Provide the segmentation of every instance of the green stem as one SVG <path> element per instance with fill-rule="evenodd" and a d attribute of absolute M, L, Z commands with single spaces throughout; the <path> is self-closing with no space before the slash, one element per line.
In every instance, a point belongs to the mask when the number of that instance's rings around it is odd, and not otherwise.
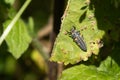
<path fill-rule="evenodd" d="M 26 0 L 26 1 L 23 5 L 19 11 L 16 15 L 11 22 L 7 27 L 3 33 L 0 38 L 0 47 L 2 43 L 5 39 L 13 27 L 14 25 L 20 17 L 29 4 L 31 1 L 32 0 Z"/>

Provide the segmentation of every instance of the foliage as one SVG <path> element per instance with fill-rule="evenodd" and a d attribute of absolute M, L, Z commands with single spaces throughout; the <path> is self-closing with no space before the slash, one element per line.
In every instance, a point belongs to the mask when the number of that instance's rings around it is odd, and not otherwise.
<path fill-rule="evenodd" d="M 120 15 L 120 10 L 119 12 L 120 7 L 115 5 L 113 1 L 113 0 L 87 0 L 69 0 L 68 3 L 67 7 L 62 18 L 62 22 L 60 32 L 58 36 L 57 37 L 52 53 L 52 56 L 50 60 L 53 61 L 60 63 L 64 63 L 65 65 L 70 64 L 74 64 L 78 63 L 80 65 L 76 66 L 72 66 L 71 68 L 67 69 L 64 70 L 61 77 L 58 79 L 63 80 L 83 80 L 88 79 L 93 80 L 119 80 L 120 78 L 119 69 L 120 71 L 119 65 L 120 62 L 118 58 L 119 54 L 118 54 L 120 50 L 119 46 L 120 42 L 120 28 L 118 28 L 120 24 L 120 19 L 119 21 Z M 79 36 L 83 36 L 85 43 L 86 41 L 87 48 L 87 52 L 82 51 L 79 47 L 69 35 L 67 32 L 71 30 L 72 26 L 75 26 L 78 31 L 80 31 L 81 35 Z M 119 0 L 118 3 L 119 5 Z M 105 58 L 108 57 L 107 59 Z M 103 62 L 101 61 L 104 60 Z M 93 66 L 88 66 L 91 65 Z"/>
<path fill-rule="evenodd" d="M 92 80 L 120 80 L 120 53 L 119 55 L 120 49 L 120 27 L 119 29 L 120 23 L 120 0 L 68 0 L 68 3 L 66 9 L 62 18 L 61 17 L 62 21 L 60 32 L 57 37 L 55 42 L 50 60 L 59 63 L 63 63 L 68 66 L 65 66 L 65 69 L 59 77 L 58 80 L 87 80 L 85 79 Z M 47 72 L 47 65 L 44 59 L 48 60 L 48 55 L 46 56 L 43 51 L 42 53 L 43 48 L 40 44 L 38 40 L 36 38 L 36 33 L 38 33 L 39 28 L 45 24 L 47 20 L 48 14 L 50 14 L 51 9 L 50 6 L 51 4 L 47 1 L 49 0 L 40 0 L 40 2 L 32 3 L 33 7 L 35 8 L 29 7 L 28 7 L 27 11 L 24 15 L 23 13 L 28 5 L 29 5 L 29 2 L 28 2 L 26 6 L 25 4 L 21 5 L 19 3 L 30 1 L 32 0 L 28 0 L 0 0 L 0 74 L 5 75 L 4 79 L 0 77 L 1 80 L 7 79 L 16 80 L 41 80 L 41 76 L 43 80 L 43 78 Z M 84 41 L 87 47 L 87 52 L 83 51 L 75 42 L 70 36 L 68 32 L 74 27 L 72 26 L 75 26 L 77 31 L 80 31 L 80 36 Z M 39 1 L 37 0 L 33 0 L 31 1 Z M 16 3 L 15 1 L 18 1 L 17 5 Z M 44 2 L 46 5 L 42 5 Z M 33 21 L 33 15 L 35 19 Z M 28 16 L 32 15 L 32 17 Z M 22 6 L 21 8 L 19 7 Z M 23 15 L 22 17 L 20 16 Z"/>
<path fill-rule="evenodd" d="M 72 1 L 69 1 L 68 10 L 67 8 L 65 15 L 64 13 L 65 18 L 63 19 L 61 27 L 60 34 L 59 34 L 54 47 L 53 52 L 52 58 L 51 60 L 62 62 L 64 62 L 66 64 L 72 63 L 73 64 L 82 60 L 86 61 L 87 59 L 88 61 L 88 57 L 89 57 L 93 54 L 98 55 L 99 51 L 99 48 L 104 44 L 100 43 L 100 42 L 104 34 L 104 31 L 97 28 L 97 24 L 96 19 L 94 14 L 94 10 L 90 10 L 89 7 L 89 5 L 83 0 L 79 1 L 79 0 L 74 1 L 76 2 Z M 83 36 L 85 43 L 86 41 L 87 48 L 87 52 L 82 51 L 75 43 L 71 37 L 69 37 L 68 33 L 67 35 L 67 31 L 71 31 L 69 30 L 74 26 L 76 27 L 79 32 L 80 30 L 81 36 Z"/>
<path fill-rule="evenodd" d="M 30 0 L 27 0 L 26 2 L 20 10 L 12 20 L 6 20 L 6 21 L 3 26 L 4 26 L 4 31 L 0 38 L 0 46 L 5 38 L 6 38 L 6 41 L 9 48 L 9 50 L 13 55 L 15 58 L 19 58 L 23 52 L 27 49 L 29 44 L 31 41 L 30 36 L 29 36 L 26 28 L 24 27 L 26 27 L 24 22 L 22 20 L 18 20 L 20 16 L 23 12 L 27 6 L 29 4 Z M 11 15 L 9 15 L 9 18 L 11 18 Z M 7 39 L 6 37 L 7 35 Z M 24 34 L 21 34 L 22 33 Z M 25 37 L 27 38 L 24 38 Z"/>
<path fill-rule="evenodd" d="M 15 58 L 19 58 L 24 52 L 28 47 L 30 42 L 31 42 L 31 39 L 26 28 L 27 27 L 23 21 L 22 20 L 18 20 L 10 32 L 6 38 L 6 42 L 9 48 L 9 52 L 11 52 Z M 11 21 L 11 20 L 7 20 L 4 24 L 4 28 L 5 30 L 7 26 Z"/>
<path fill-rule="evenodd" d="M 106 60 L 101 63 L 100 67 L 90 66 L 86 66 L 82 64 L 77 66 L 75 66 L 71 68 L 67 69 L 63 71 L 62 75 L 59 80 L 119 80 L 120 78 L 120 68 L 116 62 L 110 57 L 109 56 Z"/>
<path fill-rule="evenodd" d="M 45 74 L 47 73 L 47 68 L 46 61 L 44 61 L 44 57 L 40 54 L 45 54 L 44 53 L 40 53 L 40 49 L 39 51 L 38 48 L 34 50 L 35 47 L 37 46 L 33 44 L 35 44 L 39 45 L 37 47 L 41 48 L 44 46 L 40 47 L 39 46 L 40 43 L 37 38 L 39 36 L 36 36 L 40 27 L 41 27 L 46 24 L 47 18 L 48 20 L 48 14 L 50 13 L 47 13 L 49 9 L 50 3 L 47 5 L 48 3 L 44 3 L 46 2 L 45 0 L 41 2 L 42 1 L 28 0 L 0 0 L 0 73 L 0 80 L 39 80 L 38 78 L 42 79 L 45 78 Z M 40 4 L 42 5 L 37 5 L 41 7 L 46 5 L 44 4 L 46 4 L 48 8 L 46 11 L 41 9 L 43 8 L 38 8 L 38 10 L 41 12 L 36 11 L 36 3 L 42 3 Z M 35 3 L 34 8 L 32 4 L 32 8 L 31 7 L 30 3 L 31 1 Z M 35 28 L 37 28 L 37 31 L 34 31 Z M 28 8 L 30 8 L 30 12 L 29 13 Z M 34 13 L 35 16 L 33 16 L 33 14 Z M 32 12 L 31 13 L 31 8 L 32 10 Z M 3 76 L 1 76 L 1 75 L 5 75 Z M 34 21 L 33 18 L 33 17 L 34 17 Z M 37 27 L 36 25 L 37 23 Z M 34 38 L 34 42 L 33 40 Z M 37 40 L 37 44 L 36 42 Z M 38 71 L 35 71 L 36 70 Z"/>

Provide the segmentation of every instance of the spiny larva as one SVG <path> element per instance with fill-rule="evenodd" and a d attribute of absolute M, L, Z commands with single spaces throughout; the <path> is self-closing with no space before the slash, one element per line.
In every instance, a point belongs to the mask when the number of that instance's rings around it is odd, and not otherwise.
<path fill-rule="evenodd" d="M 80 35 L 80 31 L 77 31 L 75 27 L 73 26 L 71 30 L 69 31 L 67 31 L 70 36 L 74 41 L 83 51 L 87 52 L 87 48 L 85 43 L 83 39 Z"/>

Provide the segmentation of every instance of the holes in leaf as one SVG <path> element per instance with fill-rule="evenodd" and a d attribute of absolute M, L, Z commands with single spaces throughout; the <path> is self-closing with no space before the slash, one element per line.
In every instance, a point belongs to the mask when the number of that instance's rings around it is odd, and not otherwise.
<path fill-rule="evenodd" d="M 80 9 L 83 10 L 87 8 L 87 6 L 84 6 Z"/>
<path fill-rule="evenodd" d="M 85 11 L 81 16 L 79 19 L 79 22 L 82 23 L 82 22 L 86 17 L 86 15 L 87 11 Z"/>

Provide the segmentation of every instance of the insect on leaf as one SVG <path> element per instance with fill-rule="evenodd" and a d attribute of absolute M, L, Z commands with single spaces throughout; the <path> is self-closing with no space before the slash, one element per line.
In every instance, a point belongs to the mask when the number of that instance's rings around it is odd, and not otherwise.
<path fill-rule="evenodd" d="M 65 13 L 64 13 L 62 22 L 60 32 L 57 37 L 52 53 L 51 61 L 62 62 L 67 65 L 68 64 L 74 64 L 83 60 L 83 61 L 87 61 L 88 59 L 92 54 L 97 55 L 98 55 L 100 47 L 102 47 L 99 45 L 104 45 L 101 43 L 99 44 L 104 34 L 104 31 L 98 29 L 97 27 L 97 23 L 96 19 L 94 15 L 94 9 L 92 10 L 90 10 L 89 5 L 87 2 L 87 0 L 69 0 L 68 3 Z M 87 49 L 87 51 L 86 52 L 81 49 L 75 42 L 73 38 L 70 37 L 67 33 L 68 30 L 69 32 L 74 25 L 77 31 L 80 31 L 80 36 L 83 37 L 83 41 L 85 42 Z M 82 7 L 87 6 L 84 8 Z"/>

